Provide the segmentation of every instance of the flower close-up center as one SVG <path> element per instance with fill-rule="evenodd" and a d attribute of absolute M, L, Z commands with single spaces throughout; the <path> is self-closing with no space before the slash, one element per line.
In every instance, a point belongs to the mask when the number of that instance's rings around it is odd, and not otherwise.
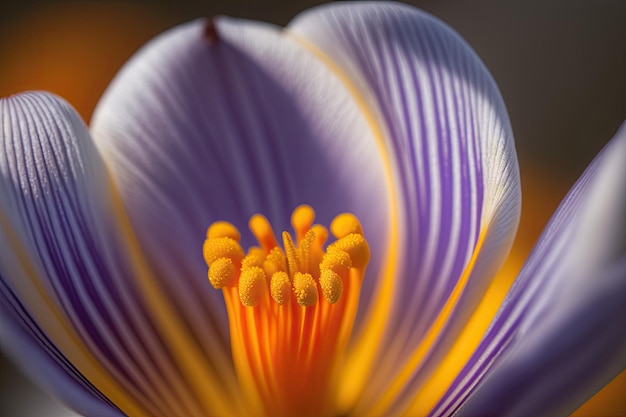
<path fill-rule="evenodd" d="M 346 213 L 337 216 L 330 225 L 330 231 L 336 240 L 325 247 L 329 232 L 323 225 L 313 224 L 315 213 L 311 207 L 304 205 L 295 209 L 291 218 L 295 239 L 288 231 L 282 231 L 282 248 L 268 220 L 260 214 L 252 216 L 249 226 L 258 243 L 245 253 L 239 243 L 240 233 L 232 224 L 221 221 L 213 223 L 208 229 L 203 251 L 208 268 L 208 278 L 213 287 L 222 290 L 228 314 L 233 357 L 238 376 L 248 401 L 258 410 L 263 409 L 275 415 L 328 415 L 332 413 L 337 368 L 351 333 L 358 306 L 361 285 L 369 258 L 369 247 L 363 235 L 361 225 L 354 215 Z"/>
<path fill-rule="evenodd" d="M 626 126 L 621 128 L 572 187 L 532 249 L 513 251 L 522 210 L 522 183 L 511 121 L 494 77 L 464 39 L 439 18 L 403 3 L 378 2 L 334 2 L 300 12 L 286 27 L 223 16 L 195 20 L 172 28 L 143 46 L 110 83 L 94 111 L 88 127 L 68 101 L 50 92 L 27 92 L 0 99 L 0 348 L 30 379 L 78 413 L 88 417 L 374 417 L 568 416 L 625 370 L 626 357 Z M 0 415 L 20 416 L 0 407 Z"/>

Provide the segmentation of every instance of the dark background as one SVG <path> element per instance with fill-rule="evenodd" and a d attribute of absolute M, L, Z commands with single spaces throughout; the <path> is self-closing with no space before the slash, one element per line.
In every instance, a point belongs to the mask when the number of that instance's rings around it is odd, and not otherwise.
<path fill-rule="evenodd" d="M 508 108 L 515 135 L 520 160 L 523 190 L 523 217 L 515 249 L 519 259 L 525 254 L 562 197 L 592 158 L 613 135 L 626 117 L 626 1 L 599 0 L 595 1 L 483 0 L 406 1 L 430 12 L 455 28 L 476 50 L 496 79 Z M 149 2 L 133 1 L 68 2 L 22 1 L 18 3 L 0 3 L 0 97 L 28 89 L 47 89 L 67 98 L 88 121 L 97 99 L 117 70 L 134 51 L 146 41 L 166 28 L 200 16 L 226 15 L 285 24 L 300 11 L 323 2 L 297 0 L 237 1 L 164 1 Z M 31 386 L 21 379 L 8 362 L 1 361 L 0 416 L 59 416 L 50 409 L 32 412 L 32 408 L 43 396 L 30 393 Z M 613 414 L 626 415 L 626 399 L 612 399 Z M 621 377 L 617 391 L 626 391 L 625 377 Z M 594 414 L 609 413 L 596 407 Z M 31 400 L 27 404 L 23 399 L 27 394 Z"/>

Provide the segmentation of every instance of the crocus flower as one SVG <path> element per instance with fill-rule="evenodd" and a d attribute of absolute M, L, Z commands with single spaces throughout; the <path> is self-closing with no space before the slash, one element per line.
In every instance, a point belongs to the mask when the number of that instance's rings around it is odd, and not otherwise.
<path fill-rule="evenodd" d="M 3 347 L 36 382 L 86 416 L 280 416 L 563 415 L 573 410 L 619 372 L 626 362 L 626 130 L 622 129 L 587 169 L 555 214 L 497 313 L 468 332 L 467 324 L 510 249 L 520 213 L 519 177 L 511 127 L 496 85 L 479 59 L 459 36 L 440 21 L 413 8 L 395 3 L 330 4 L 303 13 L 284 29 L 268 24 L 223 18 L 180 25 L 149 43 L 126 65 L 100 101 L 90 131 L 65 101 L 48 93 L 25 93 L 0 101 L 2 149 L 0 153 L 0 272 Z M 271 231 L 291 231 L 290 214 L 294 209 L 295 238 L 285 233 L 282 247 Z M 334 243 L 323 244 L 327 228 L 312 225 L 314 212 L 320 225 L 330 225 Z"/>

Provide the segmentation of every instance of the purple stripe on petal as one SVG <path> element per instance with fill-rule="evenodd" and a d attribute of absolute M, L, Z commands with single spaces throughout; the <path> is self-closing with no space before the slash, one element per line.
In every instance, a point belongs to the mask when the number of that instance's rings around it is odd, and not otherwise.
<path fill-rule="evenodd" d="M 622 128 L 613 140 L 592 163 L 567 196 L 544 231 L 481 344 L 434 411 L 432 415 L 448 415 L 460 409 L 460 415 L 549 415 L 569 413 L 626 366 L 626 338 L 623 331 L 626 314 L 626 260 L 624 249 L 625 172 L 623 162 L 626 157 L 626 129 Z"/>
<path fill-rule="evenodd" d="M 486 232 L 482 248 L 469 281 L 441 334 L 426 357 L 428 361 L 416 366 L 405 388 L 405 394 L 396 404 L 400 411 L 454 340 L 507 253 L 519 218 L 519 179 L 509 122 L 500 96 L 494 82 L 480 61 L 459 36 L 436 19 L 408 6 L 391 3 L 330 4 L 304 13 L 287 27 L 323 51 L 351 80 L 382 122 L 386 135 L 386 145 L 391 155 L 399 201 L 401 263 L 398 267 L 392 315 L 388 318 L 387 334 L 382 343 L 376 365 L 376 380 L 367 386 L 357 410 L 367 410 L 396 376 L 434 323 L 457 284 L 475 250 L 480 234 Z"/>
<path fill-rule="evenodd" d="M 0 313 L 2 340 L 3 348 L 28 372 L 31 377 L 53 393 L 59 396 L 81 412 L 102 415 L 121 416 L 122 414 L 109 400 L 90 383 L 54 345 L 32 319 L 20 301 L 6 284 L 5 280 L 0 275 Z M 53 378 L 47 377 L 51 374 L 55 374 Z M 58 387 L 63 382 L 61 391 Z"/>
<path fill-rule="evenodd" d="M 0 271 L 5 279 L 6 287 L 21 298 L 24 307 L 49 340 L 59 342 L 60 332 L 68 324 L 79 340 L 63 340 L 63 346 L 75 346 L 76 353 L 86 349 L 103 368 L 108 378 L 152 415 L 159 416 L 193 414 L 202 410 L 198 390 L 191 386 L 171 351 L 169 336 L 155 319 L 138 290 L 136 263 L 129 256 L 117 217 L 113 217 L 112 191 L 108 174 L 83 124 L 75 113 L 66 103 L 55 97 L 44 93 L 32 93 L 13 97 L 0 103 L 3 116 L 0 194 L 0 214 L 9 221 L 1 223 L 0 246 L 9 250 L 1 254 Z M 214 367 L 224 386 L 233 385 L 234 373 L 228 361 L 222 361 Z M 225 348 L 218 337 L 213 343 L 215 351 Z M 51 316 L 44 327 L 39 321 L 43 315 Z M 217 354 L 206 361 L 219 361 L 221 357 Z M 206 319 L 206 330 L 211 329 L 212 321 Z M 69 362 L 77 359 L 67 355 Z M 183 327 L 189 324 L 180 320 Z"/>
<path fill-rule="evenodd" d="M 66 149 L 59 149 L 57 140 L 71 134 L 64 125 L 52 125 L 50 133 L 40 132 L 37 138 L 31 137 L 29 141 L 24 139 L 30 135 L 17 124 L 19 130 L 13 136 L 14 140 L 23 139 L 20 146 L 24 146 L 19 163 L 27 167 L 35 160 L 35 165 L 39 165 L 38 155 L 42 155 L 47 162 L 45 167 L 30 168 L 30 179 L 27 192 L 22 195 L 22 203 L 28 216 L 28 223 L 34 234 L 33 239 L 39 259 L 44 260 L 44 268 L 63 312 L 68 316 L 73 325 L 83 333 L 92 346 L 122 377 L 130 380 L 131 384 L 135 385 L 146 376 L 130 378 L 127 372 L 128 366 L 123 366 L 112 352 L 112 347 L 122 348 L 124 344 L 119 338 L 119 332 L 115 330 L 109 314 L 103 314 L 102 305 L 103 298 L 111 295 L 110 283 L 106 279 L 95 282 L 84 279 L 92 274 L 86 270 L 85 260 L 92 262 L 86 254 L 77 255 L 83 237 L 91 234 L 88 229 L 79 227 L 80 233 L 73 233 L 76 219 L 84 219 L 79 207 L 80 196 L 76 191 L 76 184 L 62 181 L 55 187 L 46 176 L 55 177 L 65 177 L 76 174 L 66 171 L 67 167 L 65 160 L 70 157 Z M 48 105 L 54 105 L 49 99 L 30 96 L 24 96 L 22 106 L 15 106 L 16 118 L 29 121 L 29 114 L 46 114 Z M 93 290 L 93 284 L 100 284 L 98 295 Z M 117 304 L 112 311 L 123 311 Z M 102 320 L 106 322 L 99 326 L 97 322 Z M 58 218 L 55 213 L 63 213 Z M 89 290 L 84 287 L 92 288 L 91 295 Z M 45 198 L 39 196 L 44 192 Z"/>

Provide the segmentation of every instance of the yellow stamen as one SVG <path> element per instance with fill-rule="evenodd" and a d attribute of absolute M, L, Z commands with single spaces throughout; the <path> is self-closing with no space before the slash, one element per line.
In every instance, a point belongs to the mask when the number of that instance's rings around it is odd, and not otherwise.
<path fill-rule="evenodd" d="M 203 247 L 204 258 L 208 265 L 220 258 L 229 258 L 236 262 L 240 262 L 244 257 L 243 251 L 239 245 L 238 242 L 231 238 L 227 237 L 219 237 L 215 238 L 211 238 L 206 240 Z"/>
<path fill-rule="evenodd" d="M 283 252 L 278 247 L 274 247 L 269 253 L 265 259 L 263 263 L 263 267 L 267 275 L 270 276 L 278 272 L 287 272 L 287 261 L 285 256 Z"/>
<path fill-rule="evenodd" d="M 292 213 L 291 222 L 295 232 L 296 232 L 296 240 L 298 243 L 302 240 L 309 229 L 310 229 L 315 217 L 315 212 L 310 206 L 306 205 L 301 205 L 296 208 Z"/>
<path fill-rule="evenodd" d="M 343 290 L 343 283 L 341 277 L 335 272 L 329 269 L 323 269 L 320 276 L 320 285 L 324 297 L 328 302 L 332 304 L 336 303 L 339 299 Z"/>
<path fill-rule="evenodd" d="M 283 248 L 279 247 L 269 221 L 260 214 L 250 218 L 249 226 L 260 246 L 250 248 L 246 256 L 239 244 L 239 231 L 227 222 L 216 222 L 209 228 L 204 246 L 204 256 L 209 268 L 209 280 L 214 287 L 222 289 L 229 316 L 233 357 L 244 397 L 258 416 L 330 416 L 338 412 L 335 405 L 338 388 L 337 369 L 342 360 L 357 311 L 360 287 L 369 255 L 369 248 L 362 234 L 361 225 L 353 215 L 343 213 L 332 222 L 331 229 L 337 240 L 324 249 L 328 234 L 327 228 L 314 224 L 314 210 L 308 206 L 299 206 L 292 214 L 295 242 L 287 231 L 282 233 Z"/>
<path fill-rule="evenodd" d="M 275 302 L 281 305 L 285 304 L 289 298 L 291 290 L 291 284 L 288 276 L 286 272 L 279 271 L 275 273 L 271 276 L 270 288 L 272 297 Z"/>
<path fill-rule="evenodd" d="M 300 241 L 300 269 L 308 274 L 311 270 L 311 262 L 315 260 L 320 255 L 314 252 L 313 244 L 316 240 L 315 234 L 311 229 L 305 233 L 304 237 Z"/>
<path fill-rule="evenodd" d="M 209 239 L 221 237 L 227 237 L 239 242 L 240 238 L 239 231 L 230 223 L 222 221 L 213 223 L 208 229 L 207 232 L 207 238 Z"/>
<path fill-rule="evenodd" d="M 315 234 L 317 242 L 315 243 L 321 247 L 322 247 L 326 241 L 328 237 L 328 231 L 324 226 L 317 224 L 313 225 L 311 229 Z"/>
<path fill-rule="evenodd" d="M 227 285 L 231 282 L 234 277 L 235 273 L 235 267 L 232 261 L 232 259 L 223 257 L 219 258 L 212 263 L 210 268 L 208 272 L 208 277 L 210 282 L 215 289 L 219 289 Z"/>
<path fill-rule="evenodd" d="M 350 257 L 347 252 L 340 250 L 336 250 L 333 252 L 331 252 L 324 255 L 322 262 L 320 265 L 320 269 L 328 269 L 333 271 L 337 273 L 346 273 L 352 266 Z"/>
<path fill-rule="evenodd" d="M 284 248 L 286 253 L 288 270 L 289 274 L 293 277 L 296 272 L 300 272 L 299 265 L 300 263 L 297 251 L 294 244 L 292 239 L 288 232 L 284 231 L 282 235 Z"/>
<path fill-rule="evenodd" d="M 241 302 L 244 306 L 252 307 L 257 305 L 262 302 L 263 297 L 266 293 L 266 279 L 264 271 L 258 267 L 254 266 L 242 270 L 239 281 L 239 294 Z"/>
<path fill-rule="evenodd" d="M 277 245 L 275 236 L 271 226 L 268 220 L 263 216 L 259 214 L 252 216 L 249 222 L 249 227 L 252 232 L 263 250 L 269 250 Z"/>
<path fill-rule="evenodd" d="M 357 234 L 362 235 L 362 229 L 360 223 L 356 217 L 350 213 L 343 213 L 335 218 L 331 224 L 331 231 L 336 238 L 341 238 L 350 234 Z"/>
<path fill-rule="evenodd" d="M 340 250 L 348 253 L 352 263 L 352 266 L 356 268 L 361 268 L 367 265 L 370 256 L 369 247 L 366 241 L 362 235 L 354 233 L 351 233 L 341 238 L 328 247 L 329 252 L 336 250 Z"/>
<path fill-rule="evenodd" d="M 264 262 L 264 256 L 253 249 L 259 249 L 257 248 L 252 248 L 242 261 L 241 265 L 243 270 L 248 268 L 255 267 L 263 268 Z"/>
<path fill-rule="evenodd" d="M 294 283 L 293 281 L 294 293 L 295 293 L 297 302 L 302 306 L 307 307 L 313 306 L 317 302 L 318 296 L 317 285 L 310 274 L 305 274 L 297 272 L 294 276 Z"/>

